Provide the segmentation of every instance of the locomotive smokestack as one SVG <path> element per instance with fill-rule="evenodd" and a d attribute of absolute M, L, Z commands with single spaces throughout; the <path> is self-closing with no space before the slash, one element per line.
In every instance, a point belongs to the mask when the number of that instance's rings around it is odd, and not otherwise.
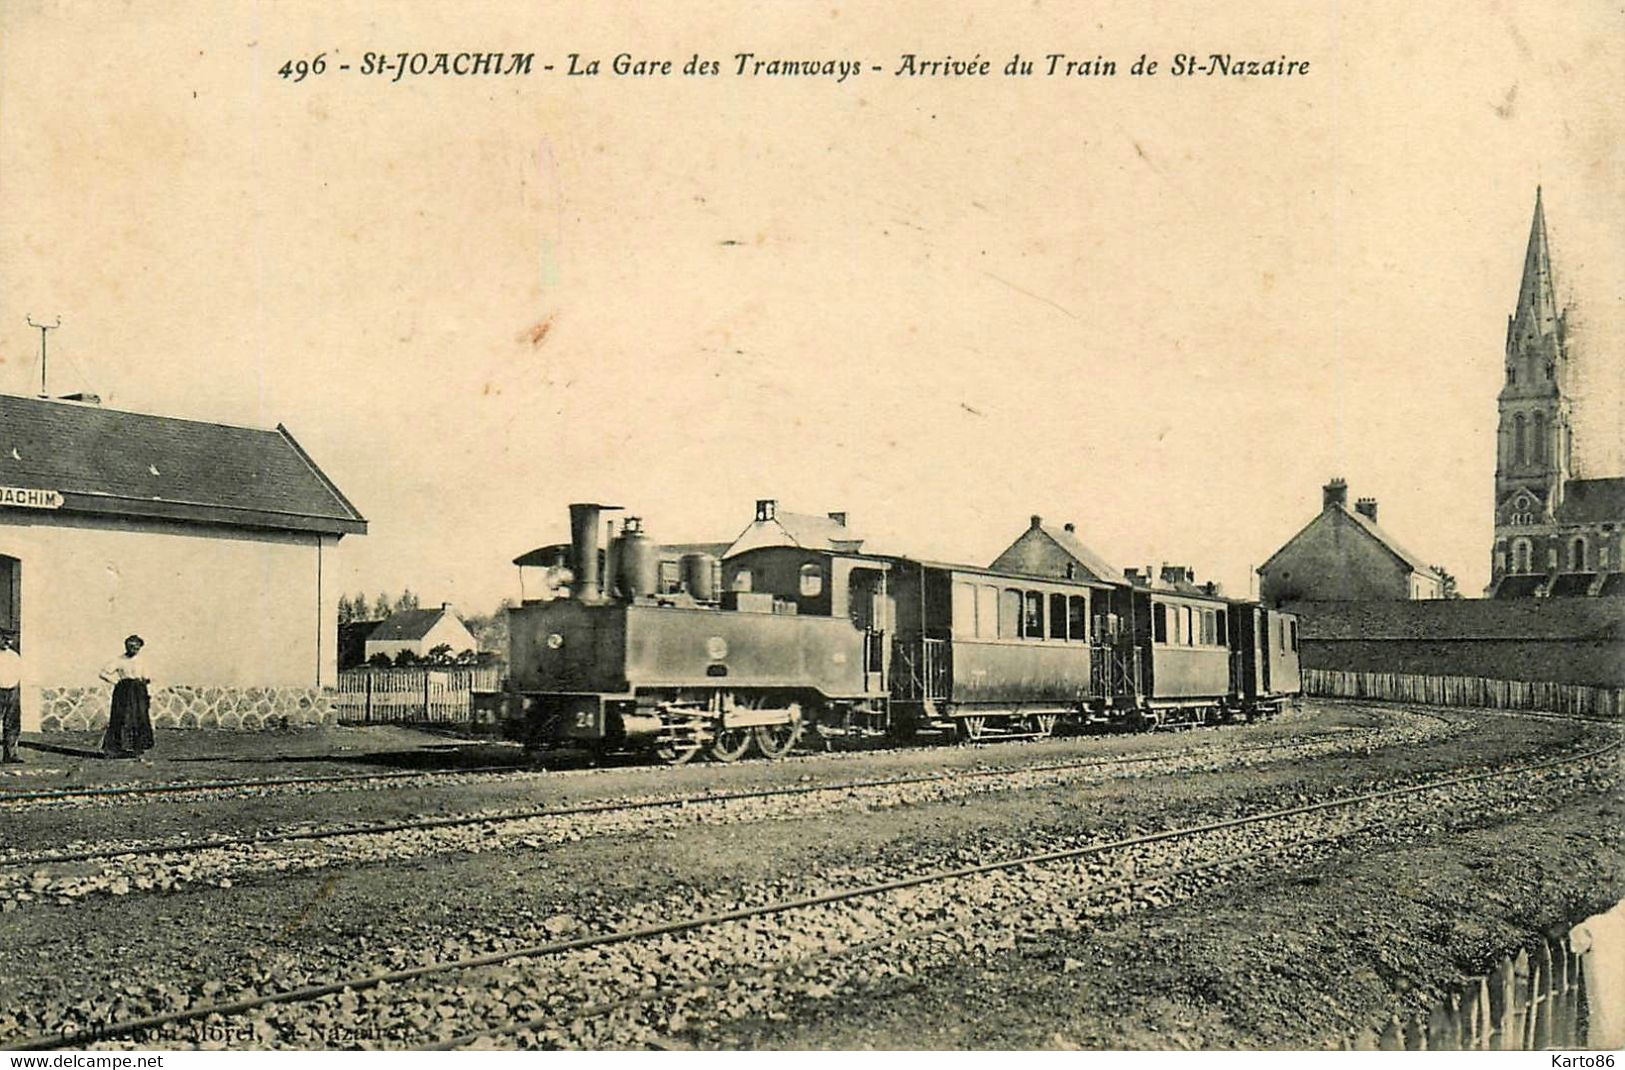
<path fill-rule="evenodd" d="M 572 503 L 570 507 L 572 542 L 572 568 L 574 575 L 571 587 L 571 596 L 583 602 L 598 602 L 604 599 L 599 573 L 599 551 L 597 531 L 602 511 L 617 510 L 621 507 L 590 503 Z"/>

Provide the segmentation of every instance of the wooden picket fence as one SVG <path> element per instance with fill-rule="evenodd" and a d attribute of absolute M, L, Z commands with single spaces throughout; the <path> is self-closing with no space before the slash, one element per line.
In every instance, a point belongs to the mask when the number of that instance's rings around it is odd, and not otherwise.
<path fill-rule="evenodd" d="M 340 673 L 333 704 L 339 722 L 350 724 L 387 723 L 467 723 L 471 721 L 470 704 L 472 692 L 496 690 L 502 681 L 500 666 L 466 667 L 345 670 Z"/>
<path fill-rule="evenodd" d="M 1462 676 L 1444 676 L 1317 669 L 1303 670 L 1304 693 L 1311 695 L 1369 699 L 1434 705 L 1519 710 L 1533 710 L 1619 719 L 1625 712 L 1625 688 L 1596 687 L 1536 681 L 1522 681 Z"/>
<path fill-rule="evenodd" d="M 1538 944 L 1533 955 L 1528 949 L 1504 958 L 1493 970 L 1439 1001 L 1426 1015 L 1417 1015 L 1408 1021 L 1392 1020 L 1380 1031 L 1366 1030 L 1345 1045 L 1356 1050 L 1481 1050 L 1516 1051 L 1586 1048 L 1588 1010 L 1584 978 L 1587 956 L 1573 953 L 1566 939 L 1558 938 Z"/>

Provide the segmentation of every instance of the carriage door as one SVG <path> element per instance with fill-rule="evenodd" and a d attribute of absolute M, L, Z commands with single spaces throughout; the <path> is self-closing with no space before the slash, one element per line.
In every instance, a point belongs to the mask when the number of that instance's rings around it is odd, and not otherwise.
<path fill-rule="evenodd" d="M 856 568 L 850 573 L 849 586 L 848 613 L 853 625 L 864 633 L 865 690 L 870 691 L 884 691 L 890 650 L 887 634 L 890 615 L 885 572 L 877 569 Z"/>
<path fill-rule="evenodd" d="M 1257 659 L 1258 663 L 1258 695 L 1270 694 L 1270 665 L 1271 657 L 1269 612 L 1262 610 L 1256 610 L 1258 629 Z"/>

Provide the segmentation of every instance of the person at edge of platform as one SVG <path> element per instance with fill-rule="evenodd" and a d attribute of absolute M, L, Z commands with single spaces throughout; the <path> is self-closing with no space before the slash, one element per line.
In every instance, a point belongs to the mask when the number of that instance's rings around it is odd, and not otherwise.
<path fill-rule="evenodd" d="M 0 628 L 0 751 L 0 762 L 7 764 L 18 764 L 24 761 L 16 752 L 21 726 L 21 706 L 20 701 L 22 660 L 18 650 L 16 636 L 9 630 Z"/>
<path fill-rule="evenodd" d="M 100 679 L 113 685 L 109 722 L 102 743 L 103 756 L 113 758 L 136 758 L 155 744 L 149 710 L 150 660 L 141 653 L 145 642 L 139 635 L 132 634 L 124 640 L 125 652 L 106 666 L 99 674 Z"/>

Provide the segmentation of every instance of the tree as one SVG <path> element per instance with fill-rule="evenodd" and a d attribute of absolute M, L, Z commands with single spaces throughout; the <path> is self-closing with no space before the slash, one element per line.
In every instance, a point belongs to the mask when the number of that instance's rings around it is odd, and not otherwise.
<path fill-rule="evenodd" d="M 387 619 L 391 614 L 391 607 L 392 603 L 386 594 L 380 593 L 377 597 L 373 604 L 373 618 L 379 620 Z"/>
<path fill-rule="evenodd" d="M 437 665 L 450 665 L 453 661 L 453 654 L 452 647 L 447 643 L 440 643 L 428 651 L 424 661 Z"/>
<path fill-rule="evenodd" d="M 421 659 L 411 649 L 402 649 L 395 655 L 394 664 L 397 667 L 409 667 L 419 664 Z"/>
<path fill-rule="evenodd" d="M 389 654 L 380 651 L 373 654 L 367 660 L 368 665 L 375 668 L 388 668 L 392 667 L 394 663 Z"/>
<path fill-rule="evenodd" d="M 1441 580 L 1441 596 L 1446 599 L 1459 599 L 1463 597 L 1459 592 L 1457 579 L 1450 573 L 1440 566 L 1433 566 L 1433 571 L 1438 574 Z"/>
<path fill-rule="evenodd" d="M 406 587 L 394 602 L 394 612 L 404 612 L 419 609 L 419 600 L 417 595 Z"/>

